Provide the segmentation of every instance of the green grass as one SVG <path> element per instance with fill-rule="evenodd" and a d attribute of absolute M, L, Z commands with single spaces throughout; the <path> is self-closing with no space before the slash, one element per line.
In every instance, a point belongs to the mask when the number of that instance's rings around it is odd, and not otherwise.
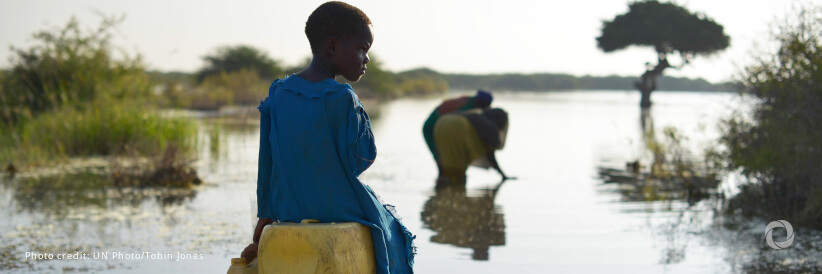
<path fill-rule="evenodd" d="M 5 128 L 0 143 L 4 147 L 0 151 L 0 161 L 19 163 L 44 162 L 71 157 L 124 155 L 147 156 L 161 154 L 168 145 L 174 144 L 186 153 L 193 148 L 196 125 L 188 119 L 163 117 L 155 110 L 143 108 L 140 103 L 117 102 L 113 103 L 94 102 L 89 106 L 81 110 L 70 107 L 63 107 L 54 111 L 41 114 L 13 128 Z"/>

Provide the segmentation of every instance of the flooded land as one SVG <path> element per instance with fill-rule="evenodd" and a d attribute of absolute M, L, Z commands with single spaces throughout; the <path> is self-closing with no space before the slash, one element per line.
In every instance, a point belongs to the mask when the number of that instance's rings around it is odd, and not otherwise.
<path fill-rule="evenodd" d="M 578 91 L 574 92 L 526 92 L 497 94 L 493 105 L 509 111 L 510 127 L 505 148 L 496 154 L 502 169 L 518 179 L 501 182 L 497 172 L 470 167 L 466 186 L 435 188 L 436 167 L 422 139 L 421 125 L 441 99 L 402 99 L 380 104 L 366 102 L 366 109 L 371 115 L 379 155 L 375 164 L 360 177 L 387 203 L 393 204 L 409 229 L 417 236 L 416 272 L 423 273 L 603 273 L 680 273 L 818 271 L 822 252 L 822 232 L 797 228 L 793 245 L 783 250 L 770 249 L 763 239 L 766 224 L 775 220 L 740 219 L 722 214 L 718 209 L 736 189 L 736 174 L 712 176 L 708 170 L 682 167 L 701 157 L 704 150 L 716 145 L 718 120 L 747 104 L 733 93 L 655 92 L 653 108 L 644 113 L 637 105 L 639 94 L 634 91 Z M 224 271 L 251 239 L 256 184 L 259 125 L 256 113 L 239 112 L 230 116 L 199 115 L 196 161 L 192 164 L 202 183 L 192 187 L 149 187 L 113 185 L 106 159 L 87 159 L 71 168 L 24 173 L 0 179 L 0 254 L 0 272 L 107 272 L 184 273 Z M 683 132 L 672 146 L 669 127 Z M 41 255 L 64 254 L 60 259 Z"/>

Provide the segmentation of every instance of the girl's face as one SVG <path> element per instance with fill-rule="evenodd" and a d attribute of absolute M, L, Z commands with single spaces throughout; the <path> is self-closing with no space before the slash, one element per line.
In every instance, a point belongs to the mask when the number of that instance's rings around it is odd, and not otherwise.
<path fill-rule="evenodd" d="M 336 54 L 333 56 L 332 65 L 337 75 L 341 75 L 350 82 L 357 82 L 365 73 L 366 69 L 366 65 L 370 60 L 367 54 L 373 42 L 372 26 L 367 24 L 358 34 L 345 39 L 340 40 L 336 50 Z"/>

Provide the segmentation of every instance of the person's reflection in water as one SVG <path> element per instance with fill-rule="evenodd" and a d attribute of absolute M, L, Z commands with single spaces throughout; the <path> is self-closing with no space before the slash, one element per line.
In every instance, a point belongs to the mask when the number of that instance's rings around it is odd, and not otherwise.
<path fill-rule="evenodd" d="M 489 246 L 505 246 L 505 226 L 503 214 L 497 211 L 494 202 L 497 192 L 505 181 L 490 189 L 483 190 L 481 195 L 477 197 L 467 197 L 466 192 L 466 183 L 462 182 L 446 182 L 438 183 L 436 187 L 436 195 L 432 196 L 425 204 L 421 217 L 425 226 L 437 233 L 430 238 L 432 242 L 448 244 L 473 249 L 472 259 L 485 261 L 489 260 Z"/>

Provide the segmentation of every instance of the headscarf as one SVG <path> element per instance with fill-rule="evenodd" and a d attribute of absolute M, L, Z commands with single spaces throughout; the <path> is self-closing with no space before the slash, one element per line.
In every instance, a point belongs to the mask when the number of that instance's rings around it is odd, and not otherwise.
<path fill-rule="evenodd" d="M 480 108 L 484 108 L 490 106 L 493 100 L 493 97 L 491 93 L 487 91 L 481 89 L 477 91 L 477 92 L 474 99 L 474 106 Z"/>

